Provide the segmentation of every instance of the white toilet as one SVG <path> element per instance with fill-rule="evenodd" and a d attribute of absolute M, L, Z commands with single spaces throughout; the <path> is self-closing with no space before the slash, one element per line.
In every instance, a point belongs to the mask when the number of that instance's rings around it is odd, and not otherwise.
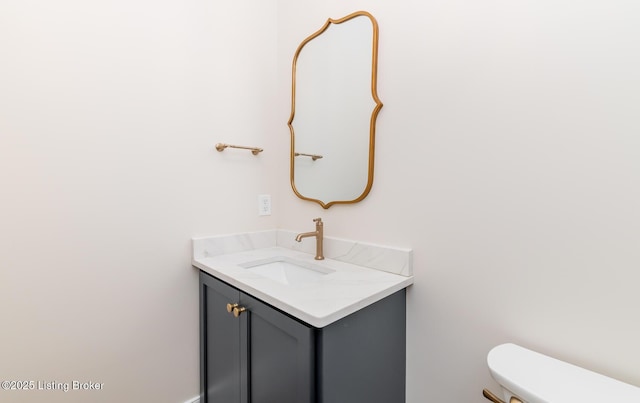
<path fill-rule="evenodd" d="M 640 403 L 640 388 L 559 360 L 538 353 L 513 344 L 502 344 L 492 349 L 488 354 L 487 361 L 492 377 L 501 385 L 506 403 L 516 402 L 531 403 L 590 403 L 629 402 Z M 493 399 L 485 394 L 489 401 Z"/>

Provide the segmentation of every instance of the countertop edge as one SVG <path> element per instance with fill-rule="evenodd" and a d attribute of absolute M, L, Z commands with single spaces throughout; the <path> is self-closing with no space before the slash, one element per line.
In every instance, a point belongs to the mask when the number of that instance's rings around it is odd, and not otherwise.
<path fill-rule="evenodd" d="M 216 270 L 192 258 L 192 266 L 229 284 L 250 295 L 279 309 L 301 321 L 317 328 L 323 328 L 384 298 L 413 284 L 413 276 L 397 276 L 401 280 L 377 292 L 360 299 L 328 315 L 321 317 L 317 317 L 305 312 L 298 308 L 280 300 L 262 291 L 248 285 L 230 276 Z"/>

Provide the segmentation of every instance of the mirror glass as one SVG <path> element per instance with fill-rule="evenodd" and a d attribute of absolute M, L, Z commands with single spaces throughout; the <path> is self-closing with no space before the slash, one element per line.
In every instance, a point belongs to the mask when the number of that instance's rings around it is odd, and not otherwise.
<path fill-rule="evenodd" d="M 299 46 L 293 59 L 292 104 L 289 126 L 291 134 L 291 183 L 295 194 L 300 198 L 316 202 L 325 208 L 337 203 L 354 203 L 364 199 L 371 189 L 373 179 L 375 125 L 377 116 L 382 104 L 377 95 L 377 57 L 378 29 L 376 20 L 368 12 L 360 11 L 337 20 L 330 19 L 317 31 L 305 39 Z"/>

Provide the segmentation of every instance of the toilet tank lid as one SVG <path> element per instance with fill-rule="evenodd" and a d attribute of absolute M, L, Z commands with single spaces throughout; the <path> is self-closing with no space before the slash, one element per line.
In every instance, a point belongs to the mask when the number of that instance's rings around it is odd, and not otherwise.
<path fill-rule="evenodd" d="M 492 376 L 503 387 L 529 403 L 592 403 L 615 402 L 640 402 L 640 388 L 588 370 L 544 355 L 524 348 L 514 344 L 508 343 L 493 348 L 488 354 L 487 361 Z"/>

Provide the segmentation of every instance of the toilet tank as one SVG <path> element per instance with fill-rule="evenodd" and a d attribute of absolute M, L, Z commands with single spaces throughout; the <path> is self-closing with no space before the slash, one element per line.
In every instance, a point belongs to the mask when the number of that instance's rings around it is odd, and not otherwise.
<path fill-rule="evenodd" d="M 487 361 L 492 377 L 501 385 L 505 393 L 507 403 L 513 395 L 526 403 L 596 403 L 619 402 L 640 402 L 640 388 L 562 361 L 558 360 L 513 344 L 502 344 L 492 349 L 488 354 Z"/>

